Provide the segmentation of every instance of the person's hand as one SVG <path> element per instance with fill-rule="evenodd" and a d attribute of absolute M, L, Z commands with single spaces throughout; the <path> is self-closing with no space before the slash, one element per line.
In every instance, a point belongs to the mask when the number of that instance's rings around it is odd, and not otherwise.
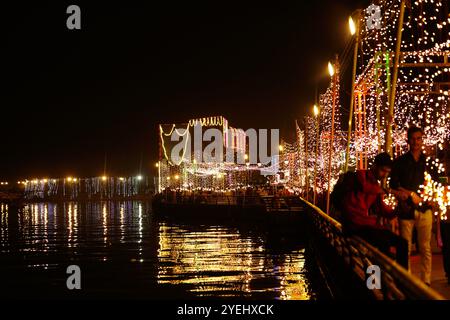
<path fill-rule="evenodd" d="M 403 190 L 399 190 L 397 195 L 400 200 L 405 201 L 409 198 L 410 194 L 409 192 Z"/>
<path fill-rule="evenodd" d="M 440 209 L 439 205 L 435 202 L 431 202 L 431 208 L 433 212 L 439 212 L 440 210 Z"/>
<path fill-rule="evenodd" d="M 422 201 L 421 197 L 414 192 L 411 192 L 411 198 L 413 202 L 416 205 L 420 205 L 418 204 L 422 202 Z"/>
<path fill-rule="evenodd" d="M 407 190 L 392 190 L 391 188 L 391 191 L 394 195 L 395 196 L 400 200 L 405 201 L 409 198 L 411 192 L 405 191 Z"/>

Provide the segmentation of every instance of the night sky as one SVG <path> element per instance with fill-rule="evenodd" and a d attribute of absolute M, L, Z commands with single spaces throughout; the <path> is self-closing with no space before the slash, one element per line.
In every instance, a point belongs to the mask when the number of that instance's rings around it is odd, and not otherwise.
<path fill-rule="evenodd" d="M 314 103 L 316 86 L 323 92 L 328 83 L 326 63 L 343 50 L 350 39 L 347 24 L 348 17 L 355 9 L 368 7 L 369 1 L 298 1 L 278 2 L 183 1 L 179 3 L 166 1 L 123 2 L 119 5 L 106 2 L 56 1 L 52 2 L 36 1 L 31 4 L 2 5 L 2 52 L 7 55 L 2 58 L 1 135 L 0 179 L 11 179 L 74 176 L 96 176 L 102 174 L 106 153 L 108 174 L 129 175 L 137 173 L 142 158 L 142 173 L 153 174 L 157 153 L 157 124 L 180 122 L 204 116 L 224 115 L 235 128 L 280 128 L 282 137 L 293 141 L 295 132 L 295 119 L 301 119 Z M 81 6 L 81 30 L 67 30 L 66 25 L 66 9 L 71 3 Z"/>

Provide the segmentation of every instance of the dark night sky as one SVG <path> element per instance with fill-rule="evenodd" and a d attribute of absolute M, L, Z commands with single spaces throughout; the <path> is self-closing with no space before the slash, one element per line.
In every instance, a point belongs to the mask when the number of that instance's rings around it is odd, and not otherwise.
<path fill-rule="evenodd" d="M 142 154 L 143 169 L 150 172 L 157 157 L 157 124 L 179 122 L 203 116 L 224 115 L 232 126 L 245 128 L 280 128 L 283 137 L 293 139 L 295 119 L 300 119 L 313 104 L 316 84 L 323 90 L 327 85 L 326 64 L 337 53 L 341 53 L 350 38 L 347 28 L 347 16 L 357 8 L 365 8 L 369 1 L 324 1 L 256 2 L 204 1 L 162 2 L 150 1 L 146 4 L 126 2 L 119 4 L 72 1 L 36 2 L 2 8 L 2 51 L 7 55 L 2 59 L 1 140 L 0 178 L 20 178 L 97 175 L 102 173 L 105 151 L 110 174 L 136 174 Z M 66 29 L 66 7 L 71 4 L 79 4 L 82 12 L 82 30 Z"/>

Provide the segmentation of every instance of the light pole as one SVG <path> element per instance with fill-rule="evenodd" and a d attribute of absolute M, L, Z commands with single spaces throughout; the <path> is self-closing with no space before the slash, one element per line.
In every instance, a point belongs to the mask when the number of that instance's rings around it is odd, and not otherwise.
<path fill-rule="evenodd" d="M 305 175 L 306 181 L 305 185 L 306 189 L 306 194 L 305 196 L 307 201 L 309 201 L 309 179 L 308 170 L 309 166 L 308 147 L 308 123 L 307 119 L 309 118 L 306 118 L 305 121 L 305 165 L 306 163 L 305 170 Z"/>
<path fill-rule="evenodd" d="M 392 126 L 394 118 L 394 108 L 396 91 L 396 87 L 398 75 L 398 71 L 400 52 L 401 46 L 403 25 L 405 8 L 405 0 L 401 0 L 400 8 L 399 23 L 397 33 L 395 57 L 393 68 L 392 85 L 389 98 L 389 109 L 388 118 L 386 122 L 385 152 L 389 153 L 392 157 L 393 154 L 392 149 Z"/>
<path fill-rule="evenodd" d="M 283 157 L 284 159 L 284 155 L 282 155 L 284 151 L 284 147 L 281 143 L 279 146 L 278 169 L 280 174 L 281 173 L 283 173 L 283 181 L 285 181 L 285 167 Z M 278 175 L 280 178 L 278 182 L 281 183 L 281 175 L 279 174 Z M 277 183 L 276 190 L 278 193 L 278 185 Z M 281 184 L 285 186 L 285 183 Z"/>
<path fill-rule="evenodd" d="M 357 66 L 358 48 L 359 44 L 360 18 L 360 10 L 357 10 L 354 15 L 356 20 L 356 25 L 351 15 L 349 18 L 349 26 L 351 35 L 356 35 L 355 39 L 354 54 L 353 60 L 352 79 L 351 96 L 349 116 L 348 127 L 348 132 L 346 154 L 344 171 L 348 172 L 348 167 L 350 155 L 350 145 L 351 139 L 352 125 L 354 105 L 354 97 L 356 76 Z"/>
<path fill-rule="evenodd" d="M 315 156 L 314 176 L 314 191 L 313 202 L 315 206 L 316 204 L 317 190 L 317 169 L 318 155 L 319 135 L 319 115 L 320 111 L 316 104 L 315 106 L 314 104 L 313 111 L 316 118 L 316 137 Z"/>
<path fill-rule="evenodd" d="M 330 63 L 328 63 L 328 69 L 331 78 L 332 76 L 333 93 L 332 112 L 330 140 L 329 160 L 328 167 L 328 180 L 327 201 L 327 214 L 329 214 L 330 204 L 331 180 L 331 172 L 333 151 L 334 129 L 335 108 L 337 95 L 337 81 L 339 73 L 338 59 L 336 56 L 336 61 L 334 66 Z"/>
<path fill-rule="evenodd" d="M 161 181 L 160 166 L 160 161 L 159 161 L 154 165 L 157 167 L 158 171 L 158 193 L 161 193 Z"/>

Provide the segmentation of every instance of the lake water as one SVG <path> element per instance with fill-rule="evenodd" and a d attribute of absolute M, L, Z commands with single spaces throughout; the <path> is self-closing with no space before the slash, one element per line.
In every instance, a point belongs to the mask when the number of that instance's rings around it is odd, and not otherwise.
<path fill-rule="evenodd" d="M 1 285 L 0 296 L 14 298 L 140 298 L 163 299 L 199 297 L 233 297 L 257 299 L 318 299 L 311 284 L 304 243 L 297 238 L 285 239 L 278 234 L 274 235 L 269 227 L 259 228 L 254 226 L 184 223 L 156 218 L 152 215 L 150 203 L 135 201 L 120 202 L 90 202 L 36 203 L 15 207 L 0 203 L 0 277 Z M 66 269 L 69 265 L 78 265 L 81 271 L 81 290 L 67 290 L 66 281 L 69 276 Z"/>

